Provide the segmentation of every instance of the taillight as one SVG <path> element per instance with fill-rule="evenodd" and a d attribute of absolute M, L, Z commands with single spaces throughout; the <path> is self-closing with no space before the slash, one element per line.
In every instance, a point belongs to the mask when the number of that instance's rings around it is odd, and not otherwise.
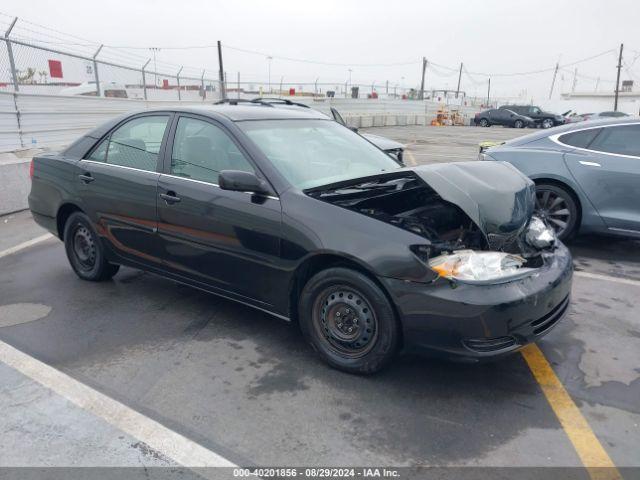
<path fill-rule="evenodd" d="M 30 163 L 29 173 L 30 179 L 33 179 L 34 173 L 34 160 L 32 159 Z"/>

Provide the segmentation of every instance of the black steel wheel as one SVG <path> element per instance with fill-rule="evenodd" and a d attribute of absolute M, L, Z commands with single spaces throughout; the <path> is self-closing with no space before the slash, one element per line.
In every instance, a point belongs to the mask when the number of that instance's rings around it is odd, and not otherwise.
<path fill-rule="evenodd" d="M 345 268 L 330 268 L 315 275 L 306 284 L 301 295 L 299 309 L 301 329 L 306 338 L 330 365 L 351 373 L 372 373 L 379 370 L 396 354 L 399 338 L 399 330 L 393 309 L 384 293 L 370 278 L 358 272 Z"/>
<path fill-rule="evenodd" d="M 563 241 L 571 238 L 575 235 L 578 225 L 578 210 L 576 201 L 572 194 L 560 186 L 553 184 L 540 184 L 536 186 L 536 197 L 535 214 L 548 224 L 553 227 L 558 238 Z"/>
<path fill-rule="evenodd" d="M 92 281 L 103 281 L 111 278 L 117 273 L 119 266 L 108 262 L 104 256 L 104 252 L 97 235 L 88 217 L 83 212 L 75 212 L 69 216 L 66 222 L 63 235 L 67 257 L 73 269 L 81 279 Z"/>
<path fill-rule="evenodd" d="M 335 350 L 345 357 L 356 358 L 366 355 L 375 343 L 378 334 L 377 319 L 375 313 L 362 293 L 345 285 L 336 285 L 327 289 L 317 296 L 313 311 L 313 322 L 318 334 L 323 336 L 326 342 Z"/>

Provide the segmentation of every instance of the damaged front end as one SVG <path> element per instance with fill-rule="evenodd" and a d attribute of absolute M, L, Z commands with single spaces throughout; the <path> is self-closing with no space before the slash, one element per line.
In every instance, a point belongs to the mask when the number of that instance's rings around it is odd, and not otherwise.
<path fill-rule="evenodd" d="M 535 188 L 532 182 L 509 164 L 500 162 L 466 162 L 416 167 L 316 188 L 305 192 L 312 197 L 368 216 L 422 236 L 425 241 L 409 246 L 415 255 L 430 266 L 439 276 L 474 283 L 507 281 L 524 275 L 543 264 L 542 254 L 553 249 L 555 242 L 553 232 L 539 219 L 532 217 L 535 199 Z"/>

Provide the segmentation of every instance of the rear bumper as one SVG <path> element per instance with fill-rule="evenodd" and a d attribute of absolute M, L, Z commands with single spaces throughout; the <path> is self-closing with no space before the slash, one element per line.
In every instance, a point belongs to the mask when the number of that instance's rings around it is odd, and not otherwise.
<path fill-rule="evenodd" d="M 50 217 L 49 216 L 40 214 L 32 210 L 31 213 L 33 218 L 36 223 L 44 228 L 56 236 L 59 236 L 57 225 L 56 218 Z"/>
<path fill-rule="evenodd" d="M 423 284 L 385 278 L 381 279 L 390 293 L 398 310 L 403 327 L 405 349 L 465 360 L 478 360 L 510 353 L 544 336 L 564 317 L 569 306 L 572 277 L 572 260 L 569 251 L 561 243 L 554 252 L 545 254 L 545 265 L 539 268 L 533 275 L 507 283 L 488 285 L 455 284 L 441 278 L 432 284 Z"/>

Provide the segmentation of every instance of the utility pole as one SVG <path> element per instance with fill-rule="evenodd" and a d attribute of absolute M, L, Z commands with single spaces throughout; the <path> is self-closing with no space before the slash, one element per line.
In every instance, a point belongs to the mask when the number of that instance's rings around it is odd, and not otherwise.
<path fill-rule="evenodd" d="M 221 95 L 221 99 L 226 99 L 226 93 L 224 73 L 222 54 L 221 40 L 220 42 L 218 39 L 217 44 L 218 52 L 219 74 L 219 78 Z"/>
<path fill-rule="evenodd" d="M 572 90 L 570 91 L 574 94 L 577 83 L 577 66 L 574 70 L 574 76 L 572 86 Z"/>
<path fill-rule="evenodd" d="M 463 63 L 461 62 L 459 73 L 458 83 L 457 86 L 455 98 L 457 99 L 459 94 L 461 81 L 461 75 L 463 67 Z"/>
<path fill-rule="evenodd" d="M 102 49 L 104 45 L 100 45 L 96 52 L 95 53 L 92 58 L 93 64 L 94 73 L 94 77 L 96 84 L 96 95 L 99 97 L 101 93 L 100 89 L 99 78 L 98 68 L 96 59 L 98 55 Z"/>
<path fill-rule="evenodd" d="M 551 86 L 549 95 L 549 99 L 551 99 L 554 88 L 555 83 L 559 67 L 559 62 L 557 62 L 554 71 L 554 73 Z"/>
<path fill-rule="evenodd" d="M 489 107 L 490 103 L 490 99 L 491 83 L 491 79 L 489 76 L 488 82 L 487 99 L 487 107 Z"/>
<path fill-rule="evenodd" d="M 422 66 L 421 85 L 419 97 L 420 100 L 424 100 L 424 96 L 425 78 L 427 63 L 426 57 L 423 57 L 422 62 Z"/>
<path fill-rule="evenodd" d="M 623 44 L 620 45 L 619 59 L 617 67 L 617 76 L 615 94 L 614 107 L 614 111 L 618 111 L 618 102 L 619 90 L 620 76 L 622 64 L 623 46 Z"/>

